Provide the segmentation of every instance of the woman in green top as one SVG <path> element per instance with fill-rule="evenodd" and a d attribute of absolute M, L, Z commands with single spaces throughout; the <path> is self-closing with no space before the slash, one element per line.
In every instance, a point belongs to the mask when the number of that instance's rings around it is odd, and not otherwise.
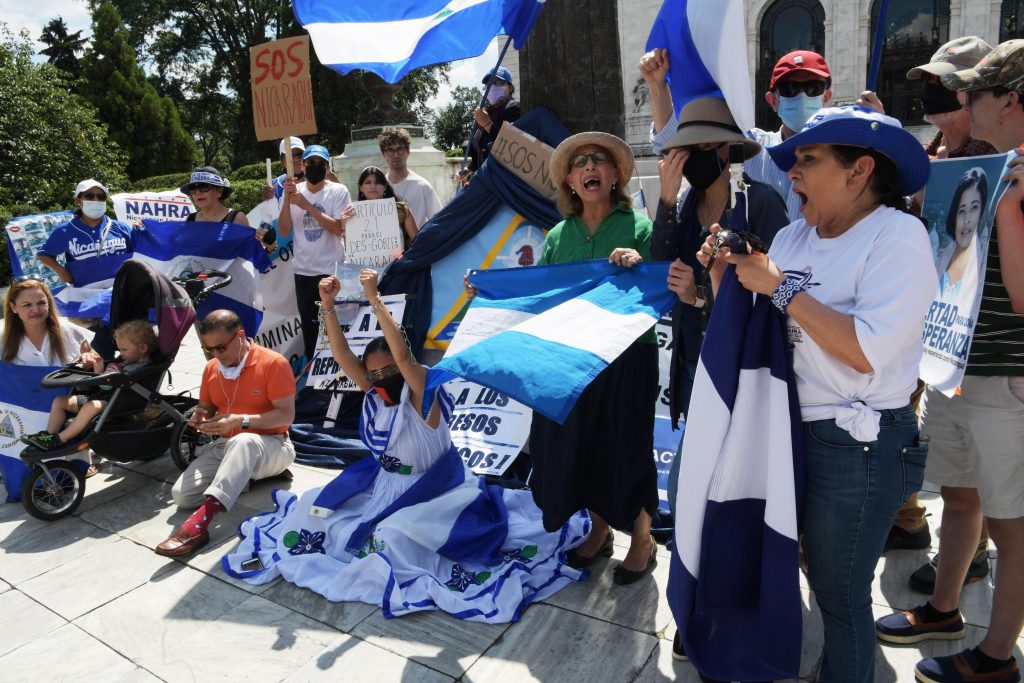
<path fill-rule="evenodd" d="M 596 558 L 612 556 L 612 528 L 633 528 L 629 553 L 615 569 L 613 578 L 616 584 L 629 584 L 647 574 L 655 558 L 655 543 L 650 534 L 651 518 L 658 505 L 655 464 L 652 456 L 655 404 L 658 387 L 658 358 L 653 328 L 625 351 L 589 384 L 562 426 L 534 412 L 529 448 L 535 467 L 530 481 L 535 501 L 542 510 L 545 528 L 556 531 L 576 511 L 587 508 L 593 521 L 592 533 L 584 544 L 570 553 L 567 563 L 576 568 L 588 567 Z M 648 259 L 652 222 L 633 210 L 625 186 L 631 176 L 634 163 L 630 147 L 620 139 L 607 133 L 592 132 L 569 137 L 556 148 L 551 161 L 552 174 L 559 188 L 558 207 L 567 218 L 547 233 L 540 264 L 555 264 L 605 258 L 627 268 Z"/>

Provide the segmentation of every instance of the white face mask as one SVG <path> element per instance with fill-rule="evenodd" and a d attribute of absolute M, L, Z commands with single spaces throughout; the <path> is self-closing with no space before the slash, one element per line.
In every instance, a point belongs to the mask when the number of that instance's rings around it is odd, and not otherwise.
<path fill-rule="evenodd" d="M 247 358 L 251 350 L 251 344 L 237 365 L 231 366 L 226 366 L 218 357 L 218 370 L 224 379 L 231 380 L 236 380 L 240 375 L 246 363 Z"/>
<path fill-rule="evenodd" d="M 106 208 L 106 201 L 88 200 L 83 200 L 82 205 L 82 213 L 91 219 L 96 219 L 100 218 L 105 214 Z"/>
<path fill-rule="evenodd" d="M 505 96 L 506 90 L 506 86 L 491 85 L 487 91 L 487 101 L 492 105 L 496 104 Z"/>

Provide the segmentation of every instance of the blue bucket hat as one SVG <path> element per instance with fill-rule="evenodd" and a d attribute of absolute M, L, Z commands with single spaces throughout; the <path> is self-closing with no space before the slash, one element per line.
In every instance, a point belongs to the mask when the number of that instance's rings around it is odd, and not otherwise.
<path fill-rule="evenodd" d="M 770 156 L 779 168 L 788 172 L 796 162 L 795 148 L 805 145 L 824 144 L 856 146 L 875 150 L 889 157 L 897 167 L 900 192 L 905 195 L 913 194 L 927 183 L 930 173 L 929 159 L 920 142 L 902 127 L 897 119 L 860 106 L 852 105 L 843 107 L 827 107 L 820 110 L 808 120 L 800 132 L 778 145 L 767 148 Z"/>
<path fill-rule="evenodd" d="M 511 73 L 505 67 L 497 67 L 497 69 L 493 69 L 484 76 L 481 81 L 482 84 L 486 84 L 492 73 L 496 79 L 500 79 L 514 86 Z"/>
<path fill-rule="evenodd" d="M 330 163 L 331 158 L 327 148 L 321 145 L 310 145 L 306 147 L 302 157 L 305 160 L 314 157 L 318 157 Z"/>

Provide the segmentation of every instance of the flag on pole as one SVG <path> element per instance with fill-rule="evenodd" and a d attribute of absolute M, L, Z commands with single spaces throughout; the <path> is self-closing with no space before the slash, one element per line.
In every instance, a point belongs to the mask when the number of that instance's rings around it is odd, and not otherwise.
<path fill-rule="evenodd" d="M 456 376 L 482 384 L 512 397 L 556 421 L 563 422 L 587 385 L 645 331 L 650 330 L 678 298 L 666 286 L 669 263 L 651 263 L 625 268 L 600 260 L 568 264 L 470 272 L 470 282 L 479 289 L 443 359 L 428 372 L 427 393 Z M 424 401 L 424 413 L 430 409 L 430 401 Z"/>
<path fill-rule="evenodd" d="M 754 110 L 748 58 L 744 6 L 742 0 L 665 0 L 653 24 L 646 46 L 648 51 L 658 48 L 668 49 L 670 63 L 668 80 L 676 116 L 687 102 L 700 97 L 723 97 L 740 130 L 748 130 L 754 127 Z"/>
<path fill-rule="evenodd" d="M 508 35 L 519 49 L 543 6 L 543 0 L 388 0 L 384 2 L 331 2 L 327 0 L 293 0 L 293 11 L 298 21 L 308 32 L 320 62 L 344 75 L 357 68 L 372 71 L 388 82 L 395 83 L 413 69 L 432 64 L 479 56 L 485 52 L 491 40 L 498 34 Z"/>
<path fill-rule="evenodd" d="M 22 366 L 0 361 L 0 474 L 6 493 L 6 502 L 20 501 L 22 481 L 30 469 L 18 456 L 25 446 L 20 440 L 21 436 L 38 432 L 46 429 L 53 399 L 67 390 L 42 389 L 40 381 L 57 367 Z"/>
<path fill-rule="evenodd" d="M 754 297 L 740 285 L 732 266 L 725 273 L 700 355 L 682 448 L 673 550 L 667 596 L 689 658 L 703 675 L 714 679 L 748 681 L 799 678 L 802 628 L 802 607 L 799 584 L 797 529 L 803 490 L 803 434 L 783 315 L 763 296 Z"/>

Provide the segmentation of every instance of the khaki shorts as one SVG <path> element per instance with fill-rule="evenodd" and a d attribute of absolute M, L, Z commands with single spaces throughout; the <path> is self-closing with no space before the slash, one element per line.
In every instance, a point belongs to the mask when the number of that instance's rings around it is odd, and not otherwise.
<path fill-rule="evenodd" d="M 942 486 L 972 488 L 978 489 L 983 512 L 988 518 L 1009 519 L 1024 517 L 1024 377 L 987 377 L 965 376 L 959 396 L 949 398 L 929 386 L 925 392 L 921 432 L 931 439 L 925 475 L 926 479 Z"/>

